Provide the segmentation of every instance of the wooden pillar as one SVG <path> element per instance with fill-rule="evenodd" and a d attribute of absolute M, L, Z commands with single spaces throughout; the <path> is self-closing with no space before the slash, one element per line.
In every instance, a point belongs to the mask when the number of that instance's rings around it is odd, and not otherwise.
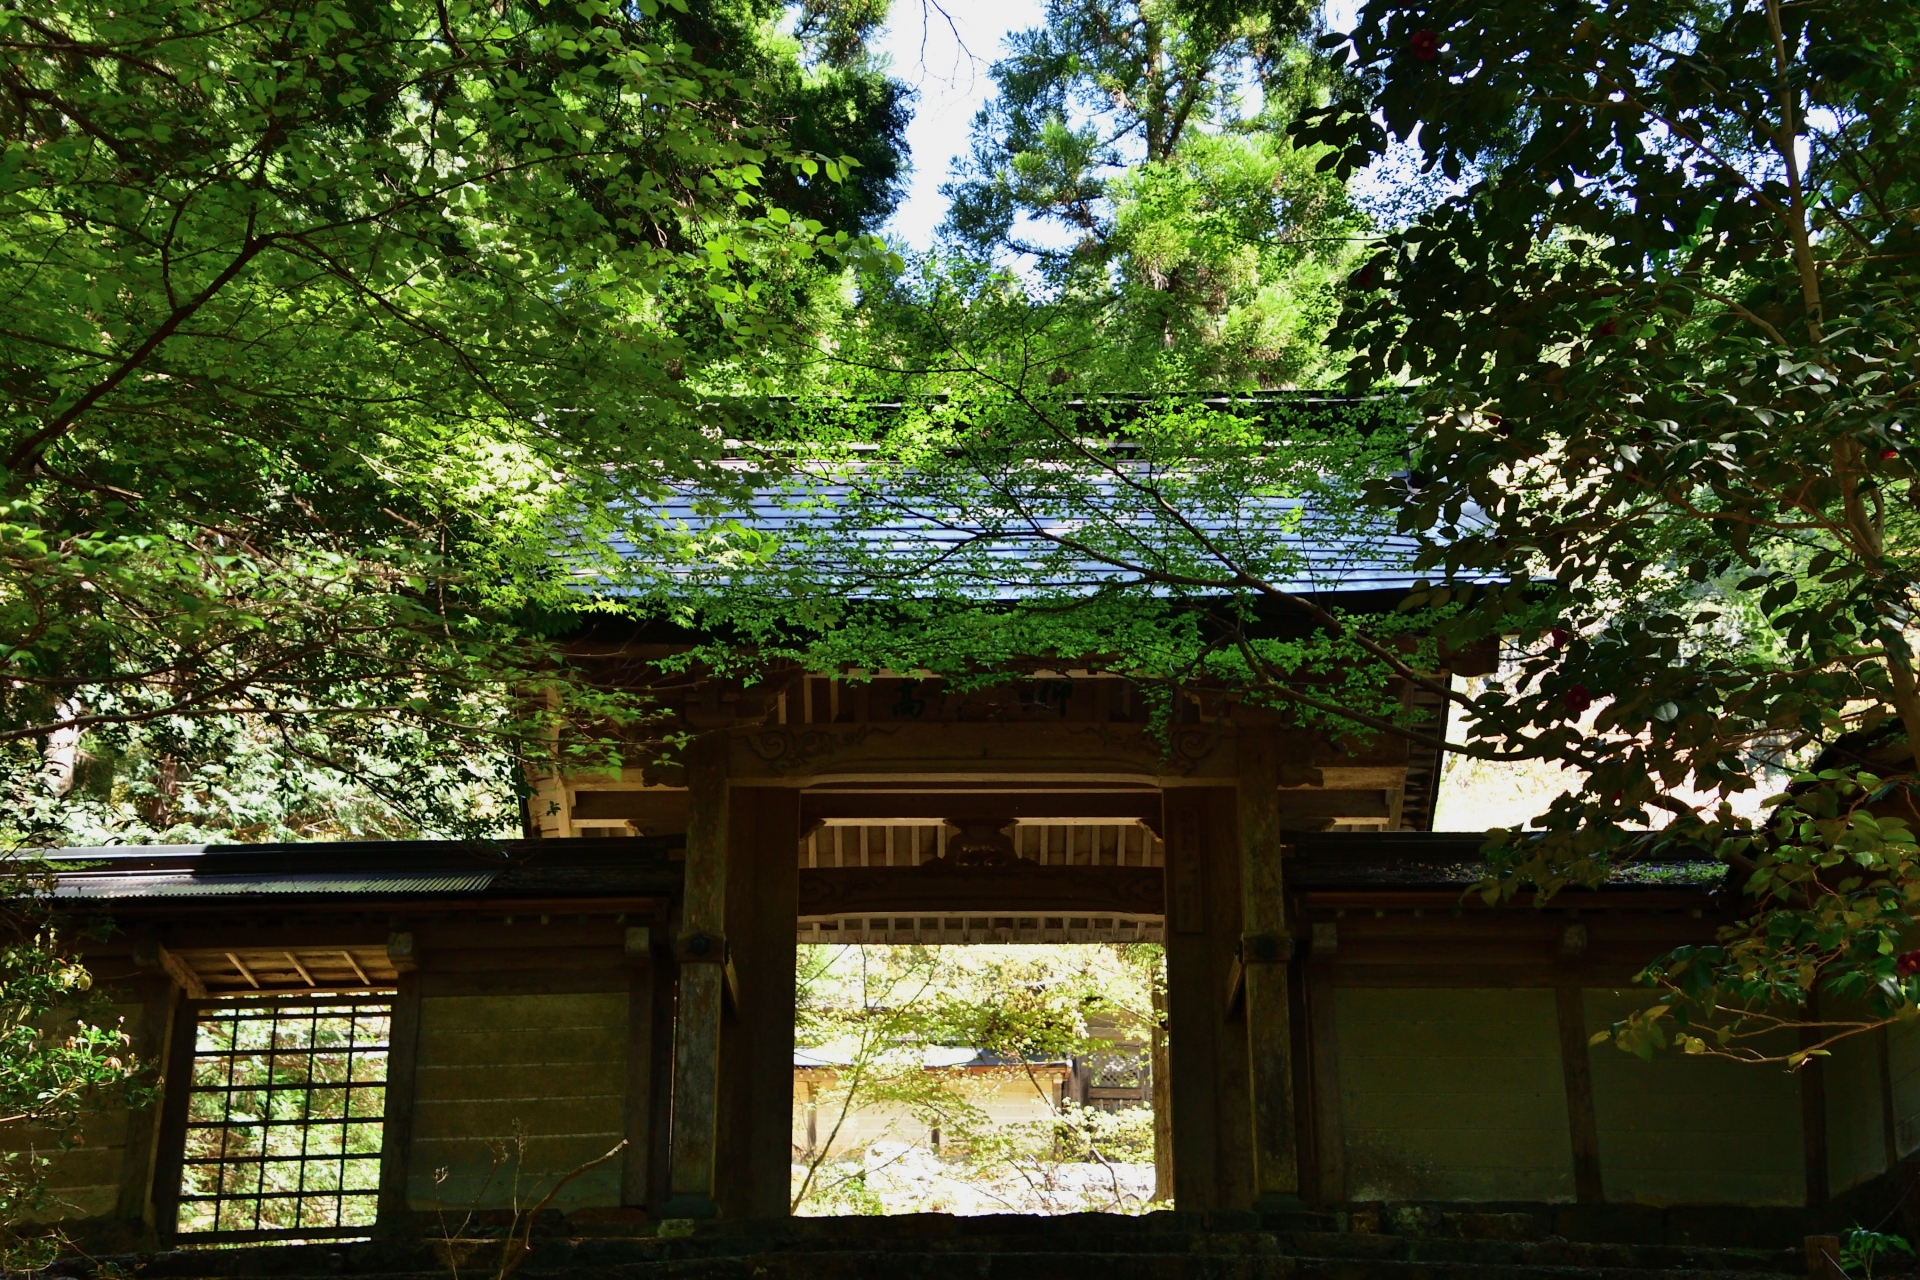
<path fill-rule="evenodd" d="M 1294 1069 L 1292 1088 L 1293 1113 L 1291 1117 L 1295 1139 L 1298 1194 L 1295 1198 L 1302 1204 L 1317 1192 L 1320 1185 L 1315 1098 L 1316 1081 L 1311 1028 L 1311 1007 L 1308 991 L 1308 964 L 1303 962 L 1307 947 L 1300 946 L 1295 949 L 1296 960 L 1288 965 L 1291 1032 L 1290 1059 Z"/>
<path fill-rule="evenodd" d="M 178 1234 L 178 1215 L 188 1114 L 188 1097 L 194 1062 L 198 1024 L 198 1002 L 184 991 L 175 989 L 172 1005 L 172 1025 L 163 1072 L 158 1143 L 152 1187 L 155 1234 L 162 1247 L 170 1247 Z"/>
<path fill-rule="evenodd" d="M 799 798 L 796 788 L 732 788 L 728 829 L 729 858 L 726 920 L 739 1008 L 722 1025 L 716 1199 L 721 1217 L 734 1218 L 786 1217 L 790 1204 L 798 878 Z"/>
<path fill-rule="evenodd" d="M 1166 935 L 1169 1081 L 1175 1204 L 1180 1210 L 1245 1209 L 1252 1203 L 1245 1022 L 1228 1022 L 1227 1011 L 1240 927 L 1240 900 L 1234 832 L 1234 792 L 1225 788 L 1179 788 L 1166 793 L 1168 924 Z"/>
<path fill-rule="evenodd" d="M 678 970 L 664 945 L 654 958 L 651 1004 L 651 1101 L 647 1193 L 646 1204 L 655 1217 L 671 1197 L 672 1166 L 671 1155 L 672 1099 L 678 983 Z M 660 934 L 663 941 L 677 937 L 679 921 L 677 911 Z"/>
<path fill-rule="evenodd" d="M 157 1099 L 153 1104 L 129 1113 L 115 1216 L 122 1221 L 147 1227 L 153 1226 L 153 1197 L 160 1121 L 165 1102 Z M 172 978 L 162 973 L 148 973 L 133 985 L 140 1002 L 140 1018 L 132 1036 L 132 1052 L 145 1063 L 167 1064 L 178 990 Z"/>
<path fill-rule="evenodd" d="M 1244 966 L 1255 1208 L 1281 1208 L 1300 1203 L 1296 1120 L 1293 1092 L 1293 1034 L 1289 977 L 1292 944 L 1286 920 L 1279 810 L 1279 763 L 1271 732 L 1243 728 L 1236 741 L 1238 765 L 1237 819 L 1242 918 L 1240 955 Z"/>
<path fill-rule="evenodd" d="M 390 1019 L 377 1218 L 378 1234 L 390 1236 L 410 1234 L 409 1177 L 413 1103 L 416 1087 L 421 1016 L 421 976 L 416 970 L 399 973 Z"/>
<path fill-rule="evenodd" d="M 1344 1117 L 1339 1068 L 1338 1031 L 1333 966 L 1337 962 L 1338 934 L 1335 923 L 1314 924 L 1307 976 L 1307 1002 L 1312 1073 L 1312 1106 L 1319 1201 L 1332 1204 L 1346 1201 Z"/>
<path fill-rule="evenodd" d="M 727 957 L 725 922 L 728 847 L 727 826 L 726 733 L 707 733 L 689 748 L 686 767 L 689 795 L 682 929 L 674 947 L 680 967 L 676 1017 L 671 1154 L 671 1196 L 660 1212 L 664 1218 L 711 1218 L 718 1212 L 714 1194 L 721 1020 Z"/>
<path fill-rule="evenodd" d="M 1214 1182 L 1215 1148 L 1218 1120 L 1213 1084 L 1217 1054 L 1214 1003 L 1220 996 L 1213 983 L 1206 926 L 1204 793 L 1184 788 L 1166 794 L 1166 837 L 1167 925 L 1165 937 L 1169 1031 L 1169 1085 L 1174 1177 L 1173 1197 L 1178 1210 L 1201 1211 L 1218 1207 Z"/>
<path fill-rule="evenodd" d="M 642 1208 L 650 1202 L 654 1088 L 653 1075 L 653 1048 L 655 967 L 652 955 L 653 931 L 650 925 L 628 925 L 623 939 L 628 968 L 628 994 L 626 1076 L 623 1122 L 623 1133 L 628 1145 L 622 1155 L 621 1205 Z"/>
<path fill-rule="evenodd" d="M 1597 1125 L 1583 992 L 1577 985 L 1556 987 L 1556 1000 L 1577 1203 L 1596 1204 L 1605 1202 L 1598 1143 Z"/>

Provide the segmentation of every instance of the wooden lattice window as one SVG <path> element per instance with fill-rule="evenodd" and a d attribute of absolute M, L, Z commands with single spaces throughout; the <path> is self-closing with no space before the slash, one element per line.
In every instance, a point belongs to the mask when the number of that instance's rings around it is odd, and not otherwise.
<path fill-rule="evenodd" d="M 1105 1110 L 1151 1105 L 1151 1068 L 1149 1056 L 1141 1050 L 1118 1049 L 1094 1053 L 1084 1063 L 1088 1070 L 1087 1106 Z"/>
<path fill-rule="evenodd" d="M 232 1241 L 368 1235 L 376 1216 L 384 1118 L 391 1000 L 380 997 L 240 998 L 203 1004 L 197 1011 L 191 1076 L 187 1097 L 176 1227 L 183 1237 Z"/>

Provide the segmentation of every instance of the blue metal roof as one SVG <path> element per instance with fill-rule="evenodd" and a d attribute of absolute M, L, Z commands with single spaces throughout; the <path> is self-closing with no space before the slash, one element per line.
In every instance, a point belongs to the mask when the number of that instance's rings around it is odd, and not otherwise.
<path fill-rule="evenodd" d="M 647 508 L 638 528 L 658 527 L 663 544 L 649 547 L 640 535 L 614 537 L 613 550 L 642 576 L 656 573 L 668 581 L 726 583 L 738 575 L 722 554 L 680 562 L 667 543 L 711 536 L 731 521 L 754 533 L 787 540 L 772 569 L 775 576 L 798 570 L 810 581 L 842 584 L 853 594 L 880 594 L 864 585 L 878 568 L 898 585 L 983 599 L 1015 599 L 1048 594 L 1077 594 L 1142 580 L 1138 567 L 1192 569 L 1207 564 L 1198 539 L 1171 522 L 1129 512 L 1131 497 L 1116 480 L 1074 486 L 1075 510 L 1038 510 L 1024 529 L 998 512 L 941 511 L 934 502 L 900 502 L 858 487 L 858 476 L 756 487 L 744 501 L 726 502 L 707 490 L 682 487 Z M 1432 573 L 1414 568 L 1420 539 L 1396 531 L 1381 517 L 1315 509 L 1299 497 L 1248 497 L 1227 509 L 1191 512 L 1193 527 L 1284 592 L 1307 595 L 1409 590 Z M 1096 523 L 1112 560 L 1078 553 L 1053 539 L 1070 539 Z M 600 569 L 582 568 L 615 594 L 640 588 L 607 583 Z"/>

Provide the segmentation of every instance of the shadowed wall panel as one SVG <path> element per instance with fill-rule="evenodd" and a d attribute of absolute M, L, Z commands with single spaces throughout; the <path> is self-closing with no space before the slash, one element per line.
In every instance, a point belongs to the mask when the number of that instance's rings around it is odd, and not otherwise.
<path fill-rule="evenodd" d="M 1920 1019 L 1895 1023 L 1887 1028 L 1887 1045 L 1892 1092 L 1897 1153 L 1903 1159 L 1920 1147 Z"/>
<path fill-rule="evenodd" d="M 1713 1204 L 1800 1205 L 1805 1196 L 1805 1157 L 1799 1080 L 1779 1067 L 1750 1065 L 1657 1051 L 1650 1062 L 1603 1043 L 1590 1049 L 1602 1175 L 1609 1201 L 1655 1204 Z M 1589 990 L 1585 995 L 1589 1034 L 1598 1032 L 1650 1001 L 1646 992 Z"/>
<path fill-rule="evenodd" d="M 1886 1120 L 1880 1077 L 1879 1047 L 1874 1035 L 1856 1035 L 1835 1045 L 1823 1065 L 1827 1122 L 1830 1191 L 1835 1195 L 1879 1175 L 1886 1167 Z M 1833 1013 L 1834 1017 L 1852 1017 L 1865 1012 L 1859 1008 Z"/>
<path fill-rule="evenodd" d="M 23 1215 L 26 1222 L 48 1222 L 112 1216 L 119 1204 L 125 1161 L 125 1149 L 130 1116 L 126 1108 L 116 1106 L 85 1112 L 79 1130 L 80 1144 L 62 1152 L 56 1149 L 51 1135 L 39 1131 L 8 1128 L 4 1149 L 8 1152 L 36 1148 L 49 1157 L 48 1183 L 52 1198 L 47 1210 Z M 123 1029 L 138 1042 L 140 1035 L 143 1005 L 129 1004 L 115 1007 L 124 1020 Z"/>
<path fill-rule="evenodd" d="M 589 994 L 426 997 L 422 1001 L 408 1189 L 413 1208 L 506 1207 L 513 1198 L 512 1167 L 504 1168 L 485 1186 L 492 1161 L 489 1142 L 510 1141 L 517 1123 L 527 1136 L 525 1163 L 519 1174 L 521 1202 L 540 1199 L 557 1178 L 608 1151 L 622 1139 L 628 995 L 611 992 Z M 616 1158 L 567 1185 L 554 1204 L 563 1210 L 621 1204 L 621 1162 Z M 448 1169 L 446 1181 L 436 1184 L 436 1170 Z"/>
<path fill-rule="evenodd" d="M 1348 1198 L 1355 1200 L 1427 1199 L 1572 1201 L 1575 1191 L 1556 1007 L 1552 990 L 1378 989 L 1343 988 L 1336 995 Z"/>

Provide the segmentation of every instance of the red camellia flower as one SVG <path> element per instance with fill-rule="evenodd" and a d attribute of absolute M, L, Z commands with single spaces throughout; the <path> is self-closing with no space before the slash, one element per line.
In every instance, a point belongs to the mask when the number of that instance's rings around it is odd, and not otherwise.
<path fill-rule="evenodd" d="M 1563 695 L 1566 708 L 1572 715 L 1581 715 L 1592 706 L 1593 696 L 1584 684 L 1576 683 L 1567 689 Z"/>
<path fill-rule="evenodd" d="M 1891 461 L 1896 460 L 1899 456 L 1899 449 L 1889 446 L 1882 451 L 1880 455 L 1880 460 L 1885 461 Z"/>
<path fill-rule="evenodd" d="M 1432 30 L 1421 30 L 1412 36 L 1410 45 L 1413 54 L 1419 61 L 1430 62 L 1437 60 L 1440 52 L 1440 36 Z"/>
<path fill-rule="evenodd" d="M 1896 969 L 1898 974 L 1903 977 L 1908 977 L 1920 972 L 1920 950 L 1914 950 L 1899 956 L 1896 961 Z"/>
<path fill-rule="evenodd" d="M 1572 634 L 1568 627 L 1556 626 L 1551 629 L 1549 634 L 1552 645 L 1556 649 L 1563 649 L 1571 642 Z"/>
<path fill-rule="evenodd" d="M 1615 322 L 1611 319 L 1607 319 L 1595 327 L 1592 335 L 1597 338 L 1604 338 L 1613 336 L 1616 331 Z"/>

